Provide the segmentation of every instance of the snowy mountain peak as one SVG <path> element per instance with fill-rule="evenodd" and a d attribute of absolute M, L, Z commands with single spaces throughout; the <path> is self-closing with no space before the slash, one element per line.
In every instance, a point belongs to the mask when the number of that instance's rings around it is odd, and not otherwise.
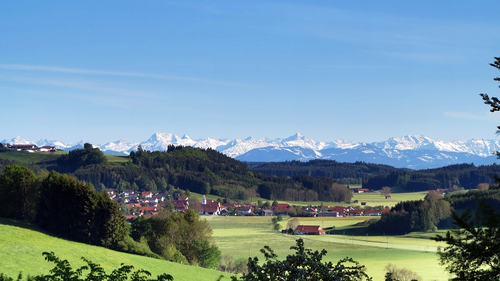
<path fill-rule="evenodd" d="M 250 137 L 243 140 L 239 139 L 221 139 L 209 138 L 194 140 L 186 134 L 181 137 L 174 134 L 156 132 L 147 140 L 140 143 L 129 143 L 123 140 L 93 146 L 100 148 L 106 154 L 123 154 L 128 155 L 131 151 L 135 151 L 139 145 L 145 150 L 156 151 L 166 151 L 169 145 L 182 146 L 189 146 L 215 149 L 231 157 L 244 161 L 255 161 L 259 162 L 272 161 L 324 159 L 335 160 L 341 162 L 350 162 L 361 161 L 417 169 L 437 167 L 454 164 L 471 163 L 478 165 L 492 164 L 498 162 L 493 152 L 500 151 L 500 140 L 471 140 L 465 141 L 459 140 L 448 142 L 434 139 L 420 135 L 409 135 L 401 137 L 392 137 L 385 141 L 369 143 L 353 142 L 342 140 L 323 142 L 309 139 L 299 133 L 284 139 L 257 139 Z M 18 136 L 10 140 L 3 140 L 2 143 L 19 144 L 35 144 L 40 147 L 46 145 L 55 146 L 59 149 L 70 150 L 83 147 L 84 141 L 74 144 L 45 139 L 35 142 Z"/>
<path fill-rule="evenodd" d="M 283 140 L 284 141 L 291 141 L 300 140 L 304 139 L 304 138 L 301 134 L 297 132 L 297 133 Z"/>
<path fill-rule="evenodd" d="M 3 143 L 16 144 L 33 144 L 34 142 L 29 141 L 25 139 L 19 135 L 9 140 L 5 139 L 1 142 Z"/>

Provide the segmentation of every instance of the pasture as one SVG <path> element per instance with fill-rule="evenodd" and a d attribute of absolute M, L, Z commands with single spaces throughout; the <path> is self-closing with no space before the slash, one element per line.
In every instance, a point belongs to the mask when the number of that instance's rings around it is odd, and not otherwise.
<path fill-rule="evenodd" d="M 392 207 L 399 202 L 404 201 L 415 200 L 419 200 L 423 199 L 428 192 L 416 192 L 394 193 L 391 194 L 391 198 L 386 199 L 378 190 L 374 192 L 364 193 L 354 193 L 352 200 L 353 202 L 358 201 L 355 203 L 344 203 L 332 202 L 316 201 L 312 202 L 294 201 L 284 201 L 279 203 L 287 203 L 291 205 L 310 206 L 308 205 L 317 206 L 321 205 L 328 206 L 361 206 L 361 202 L 365 202 L 367 206 L 384 206 Z"/>
<path fill-rule="evenodd" d="M 0 158 L 11 161 L 16 161 L 23 165 L 28 165 L 36 163 L 41 163 L 53 161 L 60 157 L 63 154 L 69 153 L 64 151 L 50 152 L 39 152 L 33 153 L 22 151 L 5 151 L 0 154 Z"/>
<path fill-rule="evenodd" d="M 217 271 L 183 265 L 155 259 L 113 251 L 99 247 L 68 241 L 44 234 L 35 227 L 7 220 L 0 220 L 0 246 L 1 272 L 13 277 L 22 271 L 26 274 L 36 274 L 47 273 L 54 265 L 44 260 L 41 253 L 45 251 L 54 251 L 60 258 L 69 260 L 74 268 L 84 265 L 80 258 L 85 257 L 101 265 L 107 270 L 116 268 L 122 263 L 133 265 L 138 269 L 145 269 L 156 275 L 166 272 L 173 275 L 176 280 L 216 280 L 221 274 L 227 276 L 222 280 L 229 280 L 229 275 Z M 327 249 L 327 254 L 323 259 L 334 263 L 345 257 L 351 257 L 366 266 L 368 274 L 376 280 L 382 280 L 385 274 L 384 267 L 390 263 L 415 271 L 426 280 L 448 280 L 448 275 L 438 263 L 436 251 L 437 246 L 442 245 L 428 239 L 432 234 L 411 233 L 404 236 L 337 235 L 301 236 L 305 241 L 305 247 L 315 250 Z M 281 260 L 291 253 L 290 246 L 295 245 L 295 241 L 299 236 L 281 234 L 270 229 L 271 217 L 202 216 L 210 223 L 213 230 L 213 239 L 223 255 L 230 255 L 235 259 L 246 259 L 257 256 L 261 260 L 265 260 L 259 250 L 266 245 L 270 246 Z M 300 224 L 313 225 L 334 226 L 338 229 L 350 229 L 358 222 L 362 221 L 365 217 L 350 217 L 346 218 L 299 218 Z M 284 227 L 290 218 L 286 218 L 281 223 Z"/>
<path fill-rule="evenodd" d="M 221 275 L 228 276 L 222 280 L 229 280 L 230 275 L 222 272 L 196 267 L 135 255 L 114 251 L 104 248 L 80 243 L 72 242 L 51 236 L 38 231 L 35 227 L 30 228 L 29 225 L 8 220 L 0 219 L 0 272 L 12 277 L 16 277 L 21 272 L 25 275 L 48 274 L 50 269 L 54 268 L 54 264 L 45 261 L 42 252 L 54 252 L 59 258 L 68 260 L 74 269 L 81 266 L 86 265 L 81 259 L 81 256 L 101 265 L 108 273 L 113 269 L 118 268 L 122 262 L 127 265 L 133 265 L 135 269 L 142 269 L 150 271 L 155 276 L 164 273 L 172 274 L 175 281 L 210 280 L 215 281 Z"/>
<path fill-rule="evenodd" d="M 385 274 L 384 267 L 391 262 L 401 268 L 407 268 L 416 272 L 426 280 L 448 280 L 448 276 L 443 267 L 438 264 L 437 248 L 440 244 L 429 239 L 427 235 L 422 236 L 411 234 L 404 236 L 394 236 L 338 235 L 304 236 L 286 235 L 270 230 L 271 217 L 227 217 L 205 216 L 213 230 L 213 238 L 223 255 L 230 255 L 236 259 L 258 256 L 259 260 L 265 260 L 259 250 L 266 245 L 270 246 L 281 259 L 292 253 L 289 247 L 295 245 L 295 240 L 300 237 L 304 239 L 306 248 L 316 250 L 327 249 L 327 254 L 323 259 L 334 263 L 345 257 L 351 257 L 367 267 L 367 273 L 376 280 L 383 280 Z M 346 218 L 299 218 L 300 224 L 311 225 L 322 225 L 326 227 L 334 226 L 338 229 L 350 229 L 358 222 L 363 221 L 366 217 L 350 217 Z M 285 218 L 280 224 L 285 227 L 289 218 Z"/>

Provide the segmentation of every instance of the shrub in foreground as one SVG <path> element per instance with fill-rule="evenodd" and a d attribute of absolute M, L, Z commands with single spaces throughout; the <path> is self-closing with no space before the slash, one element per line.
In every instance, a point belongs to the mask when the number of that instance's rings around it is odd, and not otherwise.
<path fill-rule="evenodd" d="M 289 281 L 304 280 L 327 281 L 351 281 L 372 280 L 365 272 L 365 267 L 357 262 L 350 258 L 345 258 L 334 264 L 330 262 L 322 262 L 322 258 L 327 253 L 324 249 L 320 252 L 309 249 L 305 249 L 303 240 L 299 238 L 296 242 L 296 246 L 292 246 L 291 249 L 296 250 L 295 254 L 288 255 L 285 260 L 279 261 L 275 253 L 269 246 L 265 246 L 261 251 L 264 255 L 266 260 L 264 263 L 260 263 L 257 257 L 249 258 L 248 263 L 248 273 L 243 275 L 238 278 L 233 276 L 232 281 Z"/>
<path fill-rule="evenodd" d="M 151 273 L 145 270 L 138 269 L 140 270 L 133 271 L 134 267 L 130 265 L 126 265 L 122 264 L 119 268 L 115 269 L 108 275 L 101 266 L 85 258 L 81 258 L 88 264 L 75 270 L 71 266 L 67 260 L 62 260 L 55 255 L 54 252 L 44 252 L 43 254 L 47 261 L 55 263 L 55 267 L 50 270 L 50 274 L 45 275 L 29 276 L 25 279 L 28 281 L 57 281 L 61 280 L 82 281 L 170 281 L 174 280 L 172 276 L 168 274 L 164 274 L 160 275 L 155 278 L 150 278 Z M 20 281 L 23 279 L 21 273 L 16 279 L 0 274 L 0 281 Z M 85 277 L 84 275 L 84 271 L 88 271 Z"/>

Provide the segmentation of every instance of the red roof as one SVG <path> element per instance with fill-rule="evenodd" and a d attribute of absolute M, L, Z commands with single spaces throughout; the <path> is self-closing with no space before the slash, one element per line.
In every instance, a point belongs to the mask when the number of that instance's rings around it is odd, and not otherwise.
<path fill-rule="evenodd" d="M 155 207 L 142 207 L 141 210 L 142 213 L 150 212 L 154 212 L 157 211 Z"/>
<path fill-rule="evenodd" d="M 346 209 L 345 207 L 339 206 L 336 206 L 328 208 L 332 211 L 342 213 L 342 214 L 345 213 Z"/>
<path fill-rule="evenodd" d="M 202 205 L 203 211 L 206 213 L 215 213 L 220 211 L 218 206 L 216 205 Z"/>
<path fill-rule="evenodd" d="M 300 225 L 298 227 L 297 225 L 296 231 L 300 232 L 301 233 L 325 233 L 325 232 L 320 226 Z"/>

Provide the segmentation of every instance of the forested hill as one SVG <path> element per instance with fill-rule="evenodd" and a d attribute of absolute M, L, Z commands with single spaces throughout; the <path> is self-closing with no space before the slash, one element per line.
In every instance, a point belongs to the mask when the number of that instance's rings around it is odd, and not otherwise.
<path fill-rule="evenodd" d="M 348 188 L 337 183 L 331 178 L 316 178 L 308 176 L 286 177 L 280 177 L 255 172 L 243 162 L 238 161 L 212 149 L 204 149 L 170 145 L 167 151 L 146 151 L 141 148 L 127 156 L 120 157 L 120 161 L 115 161 L 117 156 L 105 156 L 100 149 L 86 143 L 83 149 L 76 149 L 53 160 L 56 155 L 51 155 L 51 161 L 40 160 L 41 154 L 38 155 L 37 161 L 29 162 L 31 167 L 40 164 L 34 170 L 41 173 L 45 169 L 74 175 L 80 180 L 93 185 L 96 190 L 102 190 L 109 188 L 117 190 L 157 191 L 170 192 L 176 189 L 186 190 L 203 194 L 211 194 L 233 200 L 245 200 L 251 198 L 260 197 L 268 199 L 303 201 L 349 201 L 352 196 Z M 12 151 L 2 151 L 0 155 L 0 159 L 21 159 L 30 156 L 35 159 L 36 153 L 32 154 Z M 17 162 L 8 160 L 4 163 L 0 160 L 0 175 L 6 166 Z"/>
<path fill-rule="evenodd" d="M 387 175 L 391 173 L 405 170 L 386 165 L 378 164 L 371 164 L 363 162 L 347 163 L 343 163 L 332 160 L 312 160 L 307 162 L 299 161 L 273 162 L 248 162 L 248 164 L 254 171 L 270 175 L 293 177 L 297 175 L 306 175 L 314 177 L 325 177 L 334 179 L 343 184 L 359 185 L 371 178 L 382 175 Z"/>
<path fill-rule="evenodd" d="M 378 164 L 371 164 L 363 162 L 347 163 L 341 163 L 330 160 L 313 160 L 308 162 L 293 161 L 266 163 L 249 163 L 249 165 L 255 172 L 273 175 L 295 177 L 298 175 L 306 175 L 314 177 L 327 177 L 332 178 L 343 184 L 361 184 L 363 188 L 379 190 L 386 186 L 402 191 L 420 191 L 440 189 L 475 189 L 480 183 L 495 184 L 495 177 L 500 175 L 500 165 L 495 164 L 486 166 L 476 166 L 473 164 L 465 164 L 453 165 L 434 169 L 418 170 L 401 169 L 390 166 Z"/>
<path fill-rule="evenodd" d="M 345 201 L 350 199 L 347 187 L 340 186 L 360 185 L 371 190 L 379 190 L 386 186 L 393 188 L 393 192 L 398 191 L 416 191 L 442 189 L 474 189 L 481 183 L 494 184 L 494 177 L 500 174 L 500 165 L 476 166 L 472 164 L 463 164 L 428 170 L 416 170 L 400 169 L 385 165 L 361 162 L 351 163 L 341 163 L 330 160 L 314 160 L 307 162 L 293 161 L 269 163 L 245 163 L 229 157 L 215 150 L 170 145 L 167 151 L 146 151 L 140 148 L 128 156 L 122 156 L 119 161 L 113 161 L 117 156 L 106 156 L 98 149 L 87 143 L 83 149 L 74 150 L 66 154 L 48 154 L 44 159 L 42 154 L 7 151 L 0 151 L 0 175 L 7 164 L 16 164 L 16 159 L 22 160 L 36 173 L 53 170 L 63 173 L 72 174 L 82 181 L 92 184 L 97 191 L 111 188 L 117 190 L 128 190 L 171 191 L 177 188 L 204 194 L 211 194 L 234 200 L 244 200 L 254 197 L 260 197 L 268 199 L 303 201 Z"/>

